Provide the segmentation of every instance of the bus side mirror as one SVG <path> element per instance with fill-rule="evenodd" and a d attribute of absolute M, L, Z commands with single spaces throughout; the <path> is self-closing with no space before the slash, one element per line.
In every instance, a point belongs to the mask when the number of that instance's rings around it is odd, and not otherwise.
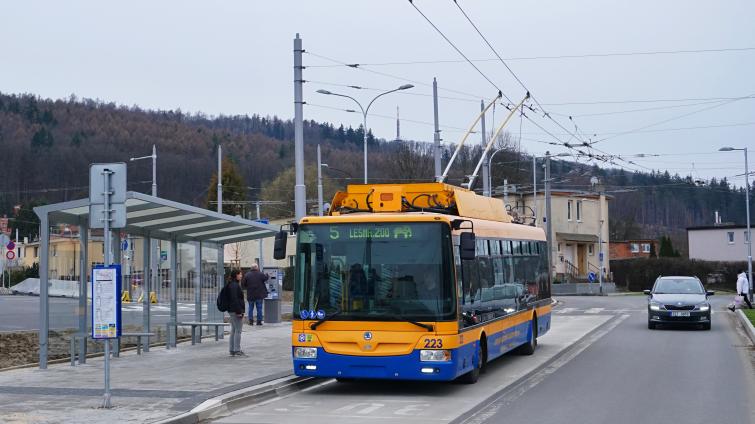
<path fill-rule="evenodd" d="M 286 258 L 286 247 L 288 235 L 286 231 L 280 230 L 282 231 L 277 232 L 275 236 L 274 247 L 274 259 L 279 260 Z"/>
<path fill-rule="evenodd" d="M 474 233 L 469 232 L 465 232 L 460 234 L 460 260 L 473 260 L 476 258 L 475 253 L 475 237 Z"/>

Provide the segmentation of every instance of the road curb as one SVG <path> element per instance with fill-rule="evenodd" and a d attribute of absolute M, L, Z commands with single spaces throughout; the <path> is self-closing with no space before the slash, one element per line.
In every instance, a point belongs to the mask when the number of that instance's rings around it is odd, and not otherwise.
<path fill-rule="evenodd" d="M 755 344 L 755 328 L 747 317 L 742 310 L 736 310 L 735 313 L 739 319 L 745 330 L 751 342 L 751 343 Z"/>
<path fill-rule="evenodd" d="M 231 392 L 206 400 L 190 411 L 176 416 L 155 422 L 154 424 L 195 424 L 211 418 L 215 418 L 227 415 L 241 408 L 255 405 L 270 399 L 303 390 L 316 384 L 323 383 L 324 379 L 309 377 L 299 377 L 292 374 L 279 379 Z"/>

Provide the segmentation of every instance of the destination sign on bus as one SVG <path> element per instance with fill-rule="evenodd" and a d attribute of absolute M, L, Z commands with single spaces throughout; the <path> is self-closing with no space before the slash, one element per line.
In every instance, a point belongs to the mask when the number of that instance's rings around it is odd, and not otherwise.
<path fill-rule="evenodd" d="M 334 226 L 330 226 L 329 231 L 330 239 L 337 240 L 344 238 L 353 239 L 413 239 L 413 232 L 410 226 L 381 227 L 363 226 L 350 226 L 346 227 Z"/>

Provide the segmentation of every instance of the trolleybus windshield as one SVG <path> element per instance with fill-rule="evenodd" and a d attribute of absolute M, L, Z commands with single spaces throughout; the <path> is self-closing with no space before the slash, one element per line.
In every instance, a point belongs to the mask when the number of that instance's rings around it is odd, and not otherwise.
<path fill-rule="evenodd" d="M 384 320 L 447 321 L 456 319 L 456 299 L 453 280 L 451 233 L 448 225 L 440 223 L 350 223 L 346 224 L 319 224 L 301 225 L 299 229 L 297 252 L 298 257 L 294 305 L 294 316 L 301 319 L 360 320 Z"/>

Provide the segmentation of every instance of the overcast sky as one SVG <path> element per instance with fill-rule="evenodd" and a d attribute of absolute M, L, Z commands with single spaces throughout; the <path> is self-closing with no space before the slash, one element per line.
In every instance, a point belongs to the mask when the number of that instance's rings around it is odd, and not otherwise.
<path fill-rule="evenodd" d="M 315 93 L 318 88 L 351 95 L 366 103 L 375 95 L 411 81 L 422 82 L 406 92 L 390 94 L 374 102 L 368 123 L 378 137 L 394 139 L 396 106 L 401 108 L 401 136 L 405 139 L 432 141 L 432 79 L 437 76 L 440 89 L 440 118 L 445 142 L 456 142 L 478 112 L 480 98 L 492 98 L 498 90 L 466 62 L 395 64 L 384 63 L 453 61 L 464 60 L 406 0 L 356 1 L 339 0 L 281 1 L 140 1 L 118 2 L 84 1 L 6 1 L 0 8 L 0 92 L 34 94 L 58 99 L 72 94 L 146 108 L 171 109 L 212 114 L 259 114 L 293 118 L 292 38 L 300 32 L 305 47 L 305 118 L 354 126 L 361 124 L 361 116 L 342 110 L 356 107 L 349 100 Z M 714 153 L 720 146 L 755 147 L 755 99 L 735 99 L 755 94 L 755 2 L 750 0 L 688 1 L 547 0 L 518 2 L 459 0 L 460 5 L 545 109 L 572 134 L 577 124 L 580 139 L 602 140 L 593 147 L 637 163 L 617 162 L 629 169 L 662 168 L 681 175 L 729 177 L 743 172 L 742 152 Z M 518 102 L 525 92 L 450 0 L 415 0 L 415 4 L 471 59 L 487 60 L 474 63 L 511 99 Z M 541 143 L 579 141 L 540 113 L 529 112 L 530 118 L 553 135 L 516 116 L 507 128 L 518 139 L 521 125 L 522 149 L 530 153 L 563 152 L 568 149 Z M 729 51 L 666 54 L 608 55 L 618 53 L 683 51 L 708 49 Z M 320 56 L 343 62 L 365 64 L 362 69 L 347 68 Z M 494 119 L 499 124 L 506 111 L 499 104 Z M 371 90 L 356 90 L 336 84 L 363 86 Z M 658 157 L 631 157 L 638 154 L 664 154 Z"/>

